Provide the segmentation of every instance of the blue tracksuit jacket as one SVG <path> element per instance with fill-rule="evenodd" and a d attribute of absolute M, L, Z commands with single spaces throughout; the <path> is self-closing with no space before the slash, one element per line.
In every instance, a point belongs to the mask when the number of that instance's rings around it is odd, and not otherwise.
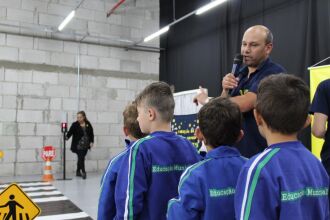
<path fill-rule="evenodd" d="M 98 215 L 97 219 L 99 220 L 112 219 L 115 217 L 116 213 L 115 198 L 114 199 L 116 180 L 117 180 L 118 172 L 124 157 L 123 158 L 124 155 L 129 149 L 133 144 L 135 142 L 130 142 L 129 140 L 125 140 L 126 144 L 126 150 L 121 153 L 112 159 L 109 163 L 101 180 L 101 186 L 98 207 Z"/>
<path fill-rule="evenodd" d="M 324 168 L 318 159 L 313 155 L 298 141 L 286 142 L 271 145 L 266 150 L 250 159 L 243 167 L 238 180 L 235 197 L 235 212 L 237 220 L 246 220 L 250 219 L 257 220 L 276 220 L 280 219 L 287 220 L 329 220 L 329 206 L 328 197 L 329 178 Z"/>
<path fill-rule="evenodd" d="M 116 214 L 115 219 L 130 219 L 153 220 L 161 220 L 166 219 L 167 202 L 172 198 L 177 196 L 177 188 L 181 174 L 187 167 L 199 161 L 200 157 L 197 152 L 195 147 L 186 139 L 171 132 L 155 132 L 136 142 L 125 155 L 119 172 L 115 190 Z"/>
<path fill-rule="evenodd" d="M 168 211 L 167 216 L 169 220 L 184 220 L 203 219 L 207 220 L 214 219 L 233 220 L 235 219 L 234 200 L 235 189 L 239 173 L 246 160 L 245 158 L 241 157 L 239 151 L 235 148 L 225 146 L 221 146 L 208 152 L 204 160 L 197 163 L 191 166 L 182 174 L 178 188 L 179 194 L 179 199 L 171 199 L 168 204 Z"/>

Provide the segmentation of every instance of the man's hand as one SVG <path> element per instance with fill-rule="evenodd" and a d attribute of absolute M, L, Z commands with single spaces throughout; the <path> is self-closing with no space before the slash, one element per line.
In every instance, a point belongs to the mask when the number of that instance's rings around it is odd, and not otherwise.
<path fill-rule="evenodd" d="M 238 85 L 238 80 L 239 79 L 235 78 L 234 74 L 230 73 L 229 73 L 223 77 L 222 84 L 223 92 L 222 90 L 221 97 L 228 97 L 229 95 L 229 90 L 236 88 Z"/>
<path fill-rule="evenodd" d="M 239 79 L 235 78 L 234 74 L 230 73 L 226 74 L 222 81 L 222 86 L 223 90 L 228 91 L 231 89 L 233 89 L 237 87 L 238 85 L 238 80 Z"/>
<path fill-rule="evenodd" d="M 207 89 L 203 88 L 200 85 L 199 87 L 199 91 L 198 91 L 196 96 L 193 98 L 193 102 L 197 105 L 199 104 L 203 105 L 207 103 L 209 100 Z"/>

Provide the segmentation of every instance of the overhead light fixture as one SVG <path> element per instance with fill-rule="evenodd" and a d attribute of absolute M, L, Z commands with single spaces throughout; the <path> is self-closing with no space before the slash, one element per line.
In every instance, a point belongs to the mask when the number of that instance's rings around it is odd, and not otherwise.
<path fill-rule="evenodd" d="M 199 15 L 219 5 L 225 2 L 226 1 L 228 0 L 215 0 L 213 1 L 208 4 L 204 6 L 203 6 L 196 11 L 196 15 Z"/>
<path fill-rule="evenodd" d="M 164 33 L 165 33 L 169 30 L 169 26 L 165 26 L 165 27 L 154 33 L 145 38 L 144 37 L 144 42 L 146 42 L 150 41 L 155 38 L 159 36 Z"/>
<path fill-rule="evenodd" d="M 74 16 L 75 14 L 75 10 L 71 11 L 70 13 L 62 22 L 58 27 L 58 30 L 61 31 L 70 21 Z"/>
<path fill-rule="evenodd" d="M 214 0 L 209 3 L 189 13 L 178 19 L 174 20 L 174 21 L 158 31 L 154 33 L 143 39 L 143 42 L 147 42 L 161 35 L 162 34 L 167 32 L 171 26 L 175 25 L 175 24 L 180 22 L 195 14 L 198 15 L 199 15 L 221 4 L 227 1 L 228 0 Z M 142 40 L 135 43 L 134 42 L 134 46 L 138 45 L 138 44 L 142 43 Z"/>

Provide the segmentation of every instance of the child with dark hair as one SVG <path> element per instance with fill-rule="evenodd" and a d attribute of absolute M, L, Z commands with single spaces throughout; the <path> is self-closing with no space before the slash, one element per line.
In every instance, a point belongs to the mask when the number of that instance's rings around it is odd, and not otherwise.
<path fill-rule="evenodd" d="M 146 87 L 136 98 L 138 113 L 138 121 L 142 132 L 150 135 L 139 140 L 125 153 L 123 162 L 118 175 L 118 182 L 115 189 L 116 215 L 115 219 L 124 219 L 165 220 L 167 203 L 169 199 L 177 196 L 177 188 L 181 174 L 190 165 L 197 162 L 200 158 L 192 144 L 187 140 L 171 131 L 171 121 L 173 117 L 174 109 L 174 100 L 172 92 L 169 85 L 163 82 L 155 82 Z"/>
<path fill-rule="evenodd" d="M 118 171 L 120 167 L 123 160 L 123 156 L 134 143 L 137 140 L 146 136 L 146 135 L 141 132 L 137 119 L 138 115 L 136 103 L 130 103 L 125 109 L 123 113 L 124 125 L 123 129 L 125 136 L 129 139 L 125 139 L 126 145 L 126 150 L 115 157 L 110 161 L 103 176 L 101 180 L 101 186 L 99 199 L 98 210 L 98 220 L 109 219 L 113 219 L 116 214 L 116 207 L 114 195 L 115 193 L 115 188 L 117 181 Z"/>
<path fill-rule="evenodd" d="M 220 219 L 235 220 L 234 201 L 234 197 L 237 180 L 241 168 L 247 159 L 241 157 L 239 151 L 231 146 L 242 138 L 243 134 L 241 129 L 242 123 L 242 116 L 238 105 L 225 98 L 215 98 L 203 106 L 198 114 L 199 126 L 196 132 L 198 139 L 204 142 L 208 151 L 204 160 L 191 166 L 182 174 L 178 189 L 179 193 L 179 197 L 169 201 L 168 206 L 168 219 L 175 219 L 179 220 L 184 219 Z"/>
<path fill-rule="evenodd" d="M 308 114 L 309 106 L 309 89 L 305 82 L 295 76 L 284 74 L 280 74 L 267 77 L 260 84 L 258 90 L 256 107 L 254 111 L 255 117 L 260 133 L 267 141 L 268 147 L 261 153 L 250 159 L 243 168 L 239 177 L 235 197 L 235 207 L 236 219 L 240 220 L 257 219 L 313 219 L 324 220 L 329 219 L 329 204 L 328 197 L 329 178 L 324 168 L 318 159 L 308 151 L 302 143 L 298 141 L 297 134 L 300 130 L 309 125 L 310 121 Z"/>

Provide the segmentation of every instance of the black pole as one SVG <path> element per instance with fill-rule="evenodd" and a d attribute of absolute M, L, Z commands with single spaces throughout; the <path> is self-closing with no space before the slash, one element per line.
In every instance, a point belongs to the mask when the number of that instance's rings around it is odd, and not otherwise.
<path fill-rule="evenodd" d="M 64 150 L 63 155 L 63 180 L 67 179 L 66 178 L 66 131 L 64 131 L 63 134 L 63 152 Z"/>
<path fill-rule="evenodd" d="M 67 123 L 61 123 L 61 130 L 63 134 L 63 179 L 57 179 L 60 180 L 72 180 L 67 178 L 66 177 L 66 139 L 67 127 Z"/>

